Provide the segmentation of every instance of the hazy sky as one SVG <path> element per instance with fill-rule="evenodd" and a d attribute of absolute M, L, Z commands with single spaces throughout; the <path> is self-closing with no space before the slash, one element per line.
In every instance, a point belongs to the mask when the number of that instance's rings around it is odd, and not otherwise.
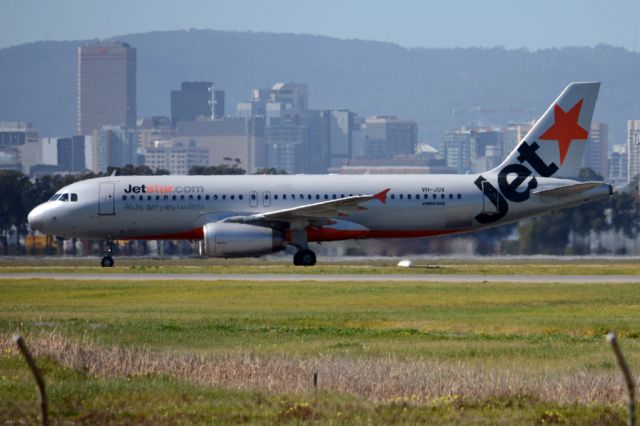
<path fill-rule="evenodd" d="M 552 47 L 577 46 L 593 46 L 600 43 L 640 50 L 640 0 L 539 0 L 533 1 L 501 0 L 398 0 L 393 2 L 373 0 L 192 0 L 0 0 L 0 48 L 34 41 L 106 38 L 118 35 L 158 30 L 205 29 L 317 34 L 346 39 L 353 38 L 393 42 L 407 47 L 461 47 L 476 46 L 538 49 Z"/>

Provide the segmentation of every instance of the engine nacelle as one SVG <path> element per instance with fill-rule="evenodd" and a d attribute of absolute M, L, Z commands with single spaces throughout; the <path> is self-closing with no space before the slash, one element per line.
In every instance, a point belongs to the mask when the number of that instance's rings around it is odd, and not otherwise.
<path fill-rule="evenodd" d="M 248 257 L 268 254 L 285 248 L 284 234 L 280 231 L 271 228 L 245 224 L 233 223 L 220 223 L 214 222 L 203 225 L 203 251 L 205 256 L 216 257 Z"/>

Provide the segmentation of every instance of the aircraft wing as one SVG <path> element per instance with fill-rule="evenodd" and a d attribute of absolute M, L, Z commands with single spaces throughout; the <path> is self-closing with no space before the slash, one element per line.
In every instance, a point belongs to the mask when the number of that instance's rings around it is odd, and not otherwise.
<path fill-rule="evenodd" d="M 546 189 L 534 192 L 534 194 L 542 196 L 564 196 L 581 193 L 602 185 L 602 182 L 585 182 L 583 183 L 573 184 L 550 189 Z"/>
<path fill-rule="evenodd" d="M 287 222 L 294 222 L 305 221 L 310 222 L 321 221 L 340 216 L 347 216 L 351 213 L 367 209 L 360 204 L 376 199 L 383 203 L 386 203 L 386 196 L 390 189 L 387 189 L 379 193 L 372 195 L 356 195 L 333 200 L 324 201 L 291 208 L 245 216 L 235 216 L 224 219 L 225 222 L 247 223 L 268 221 Z"/>

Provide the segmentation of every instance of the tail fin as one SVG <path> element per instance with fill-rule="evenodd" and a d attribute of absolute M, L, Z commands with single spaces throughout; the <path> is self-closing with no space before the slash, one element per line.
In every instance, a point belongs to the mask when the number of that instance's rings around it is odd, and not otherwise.
<path fill-rule="evenodd" d="M 500 166 L 490 172 L 499 172 L 507 166 L 526 163 L 534 176 L 566 178 L 577 178 L 581 167 L 584 149 L 588 140 L 592 117 L 600 85 L 599 82 L 570 83 L 556 100 L 551 105 L 515 149 L 509 155 Z"/>

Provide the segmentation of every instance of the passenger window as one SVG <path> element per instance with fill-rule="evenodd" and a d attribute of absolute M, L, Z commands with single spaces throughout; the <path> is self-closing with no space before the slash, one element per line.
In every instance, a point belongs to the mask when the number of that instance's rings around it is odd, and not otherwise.
<path fill-rule="evenodd" d="M 441 194 L 441 199 L 445 199 L 445 194 Z"/>
<path fill-rule="evenodd" d="M 418 200 L 420 199 L 420 195 L 418 194 L 416 194 L 415 199 Z"/>
<path fill-rule="evenodd" d="M 312 199 L 312 195 L 310 194 L 308 194 L 308 200 L 311 200 Z"/>
<path fill-rule="evenodd" d="M 333 200 L 337 199 L 337 195 L 335 194 L 333 194 L 332 197 L 332 199 L 335 199 Z"/>
<path fill-rule="evenodd" d="M 274 194 L 274 198 L 273 196 L 274 200 L 278 200 L 278 195 L 276 194 Z"/>
<path fill-rule="evenodd" d="M 127 200 L 127 196 L 125 195 L 123 195 L 122 198 L 123 201 L 126 201 Z"/>
<path fill-rule="evenodd" d="M 256 200 L 256 194 L 253 194 L 252 192 L 251 196 L 251 200 Z"/>
<path fill-rule="evenodd" d="M 222 200 L 226 200 L 226 195 L 222 195 L 221 199 L 222 197 Z"/>
<path fill-rule="evenodd" d="M 65 193 L 60 196 L 59 201 L 61 201 L 65 202 L 69 200 L 69 194 Z"/>
<path fill-rule="evenodd" d="M 324 199 L 326 200 L 330 199 L 329 198 L 328 194 L 324 194 Z"/>
<path fill-rule="evenodd" d="M 437 199 L 437 194 L 433 194 L 432 197 L 434 200 Z"/>
<path fill-rule="evenodd" d="M 391 199 L 394 200 L 395 200 L 395 194 L 391 194 Z"/>
<path fill-rule="evenodd" d="M 183 195 L 181 195 L 180 198 L 180 200 L 185 200 L 185 196 Z"/>
<path fill-rule="evenodd" d="M 201 200 L 202 199 L 201 195 L 197 195 L 197 200 Z"/>
<path fill-rule="evenodd" d="M 341 194 L 341 198 L 345 198 L 345 194 Z"/>
<path fill-rule="evenodd" d="M 74 193 L 72 193 L 71 196 L 71 201 L 73 202 L 77 202 L 78 200 L 78 195 Z"/>
<path fill-rule="evenodd" d="M 168 195 L 164 195 L 163 199 L 166 201 L 167 200 L 169 200 L 169 196 Z"/>
<path fill-rule="evenodd" d="M 403 194 L 399 194 L 399 199 L 403 199 Z"/>
<path fill-rule="evenodd" d="M 210 198 L 210 196 L 208 195 L 207 196 L 206 194 L 205 199 L 207 202 Z"/>
<path fill-rule="evenodd" d="M 457 195 L 457 199 L 461 199 L 461 197 L 462 197 L 460 193 L 458 194 Z"/>
<path fill-rule="evenodd" d="M 155 200 L 158 201 L 160 200 L 160 196 L 158 195 L 156 195 Z"/>
<path fill-rule="evenodd" d="M 295 194 L 291 194 L 291 199 L 294 200 L 295 200 Z"/>
<path fill-rule="evenodd" d="M 174 196 L 173 194 L 172 199 L 174 202 L 177 198 L 177 196 L 175 195 Z"/>
<path fill-rule="evenodd" d="M 409 200 L 413 199 L 412 198 L 411 194 L 407 194 L 407 199 Z"/>
<path fill-rule="evenodd" d="M 424 200 L 428 199 L 428 194 L 423 194 L 423 199 L 426 199 Z"/>
<path fill-rule="evenodd" d="M 239 196 L 238 194 L 238 199 L 241 200 L 243 200 L 243 196 L 241 193 Z"/>
<path fill-rule="evenodd" d="M 453 199 L 453 194 L 449 194 L 449 199 Z"/>
<path fill-rule="evenodd" d="M 320 199 L 320 195 L 318 194 L 317 193 L 315 197 L 317 201 L 318 200 Z"/>
<path fill-rule="evenodd" d="M 285 194 L 283 194 L 282 197 L 283 200 L 286 200 L 287 199 L 287 195 Z"/>
<path fill-rule="evenodd" d="M 147 195 L 147 200 L 150 201 L 151 201 L 153 197 L 150 195 L 148 197 Z"/>
<path fill-rule="evenodd" d="M 235 195 L 230 195 L 230 199 L 233 200 L 235 199 Z"/>

